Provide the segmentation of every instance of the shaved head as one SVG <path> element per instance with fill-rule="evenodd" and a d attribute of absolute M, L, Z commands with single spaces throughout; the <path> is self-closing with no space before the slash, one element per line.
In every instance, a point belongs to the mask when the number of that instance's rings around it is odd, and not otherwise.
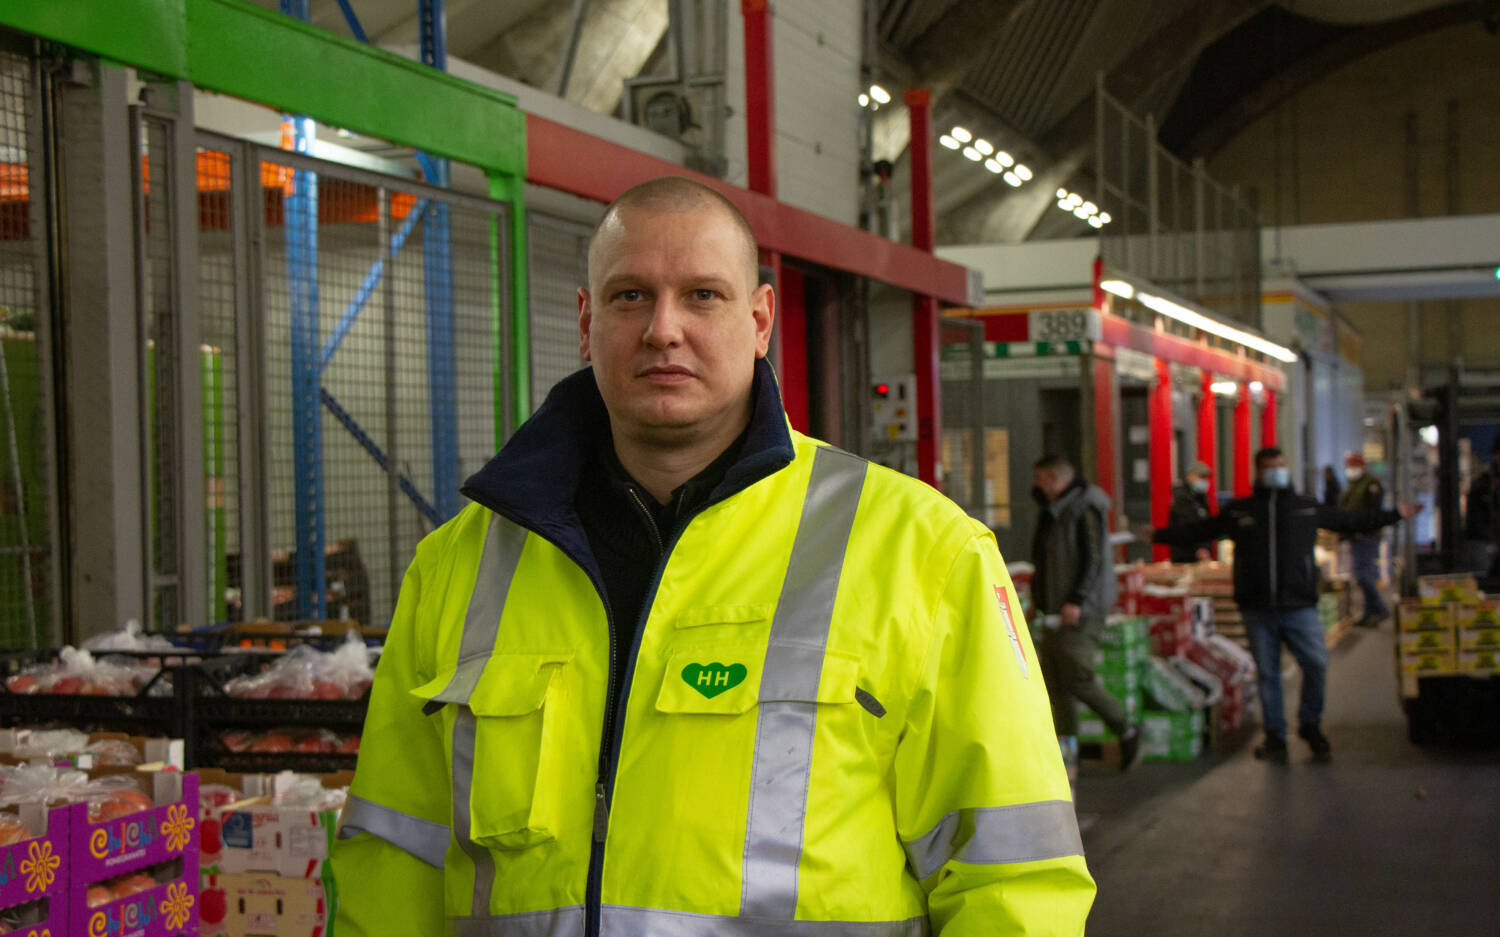
<path fill-rule="evenodd" d="M 624 227 L 624 216 L 640 211 L 654 213 L 666 212 L 681 213 L 704 211 L 717 211 L 734 226 L 744 244 L 743 255 L 749 292 L 759 284 L 759 261 L 758 246 L 751 226 L 735 204 L 712 187 L 684 177 L 664 176 L 634 186 L 610 203 L 591 237 L 589 252 L 589 273 L 591 285 L 598 270 L 598 252 L 600 244 Z"/>

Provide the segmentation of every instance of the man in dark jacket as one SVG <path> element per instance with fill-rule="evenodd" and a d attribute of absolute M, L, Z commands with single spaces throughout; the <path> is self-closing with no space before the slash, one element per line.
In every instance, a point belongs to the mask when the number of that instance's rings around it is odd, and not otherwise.
<path fill-rule="evenodd" d="M 1058 626 L 1045 628 L 1039 652 L 1044 680 L 1050 693 L 1056 732 L 1065 739 L 1077 735 L 1075 699 L 1089 706 L 1120 739 L 1123 771 L 1135 765 L 1140 743 L 1140 729 L 1129 722 L 1122 703 L 1106 689 L 1093 668 L 1100 634 L 1116 598 L 1117 584 L 1105 522 L 1112 502 L 1103 490 L 1084 481 L 1065 457 L 1050 454 L 1034 464 L 1034 497 L 1041 508 L 1032 549 L 1035 571 L 1032 588 L 1036 612 L 1058 622 Z"/>
<path fill-rule="evenodd" d="M 1216 518 L 1196 524 L 1157 530 L 1154 541 L 1164 543 L 1225 539 L 1234 541 L 1234 595 L 1243 617 L 1257 669 L 1266 740 L 1255 751 L 1256 757 L 1284 763 L 1287 759 L 1285 714 L 1282 699 L 1280 655 L 1284 643 L 1299 665 L 1303 678 L 1298 716 L 1300 737 L 1307 741 L 1316 759 L 1327 760 L 1332 748 L 1320 728 L 1328 657 L 1324 632 L 1317 612 L 1318 572 L 1313 552 L 1319 528 L 1345 533 L 1376 530 L 1417 513 L 1419 505 L 1402 505 L 1398 511 L 1350 511 L 1329 507 L 1290 489 L 1290 473 L 1281 449 L 1265 448 L 1254 457 L 1257 479 L 1252 496 L 1232 501 Z"/>
<path fill-rule="evenodd" d="M 1361 627 L 1375 628 L 1387 617 L 1388 612 L 1379 588 L 1379 574 L 1378 563 L 1382 538 L 1379 529 L 1346 535 L 1350 548 L 1354 577 L 1363 595 L 1363 615 L 1355 624 Z M 1377 478 L 1367 473 L 1365 459 L 1360 453 L 1350 452 L 1345 459 L 1345 477 L 1348 484 L 1339 499 L 1338 506 L 1345 511 L 1360 512 L 1380 511 L 1383 507 L 1385 491 Z"/>
<path fill-rule="evenodd" d="M 1210 469 L 1206 463 L 1200 461 L 1192 464 L 1185 475 L 1185 482 L 1174 489 L 1169 518 L 1169 527 L 1178 527 L 1207 520 L 1212 515 L 1208 499 L 1210 488 Z M 1200 543 L 1184 544 L 1173 544 L 1170 549 L 1170 560 L 1174 563 L 1190 563 L 1211 558 L 1211 542 L 1205 541 Z"/>
<path fill-rule="evenodd" d="M 1472 480 L 1465 500 L 1464 531 L 1467 566 L 1484 579 L 1495 579 L 1495 570 L 1490 557 L 1494 549 L 1496 510 L 1496 478 L 1500 471 L 1500 448 L 1496 449 L 1489 466 L 1479 472 Z"/>

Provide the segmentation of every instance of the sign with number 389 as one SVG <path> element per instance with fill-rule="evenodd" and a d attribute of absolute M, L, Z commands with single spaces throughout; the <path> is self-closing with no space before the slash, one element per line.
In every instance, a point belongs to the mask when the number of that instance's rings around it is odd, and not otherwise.
<path fill-rule="evenodd" d="M 1102 328 L 1098 313 L 1090 307 L 1035 310 L 1028 313 L 1028 339 L 1033 342 L 1095 341 L 1102 339 Z"/>

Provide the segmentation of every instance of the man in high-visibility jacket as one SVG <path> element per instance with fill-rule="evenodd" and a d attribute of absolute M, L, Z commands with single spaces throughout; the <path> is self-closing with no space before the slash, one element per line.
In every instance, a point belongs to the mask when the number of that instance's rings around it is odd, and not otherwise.
<path fill-rule="evenodd" d="M 767 362 L 775 295 L 757 280 L 755 239 L 738 210 L 711 189 L 672 177 L 639 185 L 609 207 L 590 247 L 589 288 L 579 290 L 581 351 L 592 366 L 560 382 L 540 409 L 463 489 L 474 502 L 422 542 L 405 578 L 371 699 L 360 758 L 333 859 L 339 897 L 337 935 L 635 937 L 1081 934 L 1093 894 L 1041 677 L 1013 588 L 989 531 L 929 487 L 791 431 Z"/>

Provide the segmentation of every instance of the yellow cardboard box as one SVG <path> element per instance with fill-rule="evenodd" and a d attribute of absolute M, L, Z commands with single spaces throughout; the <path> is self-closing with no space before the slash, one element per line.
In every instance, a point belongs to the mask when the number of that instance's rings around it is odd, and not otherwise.
<path fill-rule="evenodd" d="M 1500 628 L 1490 627 L 1473 627 L 1461 629 L 1458 633 L 1459 639 L 1458 646 L 1461 651 L 1500 650 Z"/>
<path fill-rule="evenodd" d="M 1399 646 L 1402 654 L 1411 654 L 1429 651 L 1441 651 L 1454 652 L 1456 645 L 1455 635 L 1452 630 L 1404 631 L 1398 635 Z"/>
<path fill-rule="evenodd" d="M 1399 608 L 1398 623 L 1401 631 L 1452 631 L 1454 618 L 1452 607 L 1446 605 L 1428 606 L 1409 600 L 1403 600 Z"/>
<path fill-rule="evenodd" d="M 1456 654 L 1451 650 L 1444 651 L 1427 651 L 1415 653 L 1402 653 L 1401 658 L 1401 670 L 1406 673 L 1424 674 L 1429 673 L 1453 673 L 1456 669 Z"/>
<path fill-rule="evenodd" d="M 1500 628 L 1500 595 L 1487 595 L 1478 603 L 1461 607 L 1459 611 L 1459 627 L 1483 627 Z"/>
<path fill-rule="evenodd" d="M 1476 604 L 1482 599 L 1477 580 L 1472 576 L 1423 576 L 1418 578 L 1418 597 L 1422 605 L 1437 606 L 1451 603 Z"/>
<path fill-rule="evenodd" d="M 1500 672 L 1500 650 L 1491 649 L 1477 652 L 1460 652 L 1457 656 L 1458 670 L 1464 673 L 1495 673 Z"/>

